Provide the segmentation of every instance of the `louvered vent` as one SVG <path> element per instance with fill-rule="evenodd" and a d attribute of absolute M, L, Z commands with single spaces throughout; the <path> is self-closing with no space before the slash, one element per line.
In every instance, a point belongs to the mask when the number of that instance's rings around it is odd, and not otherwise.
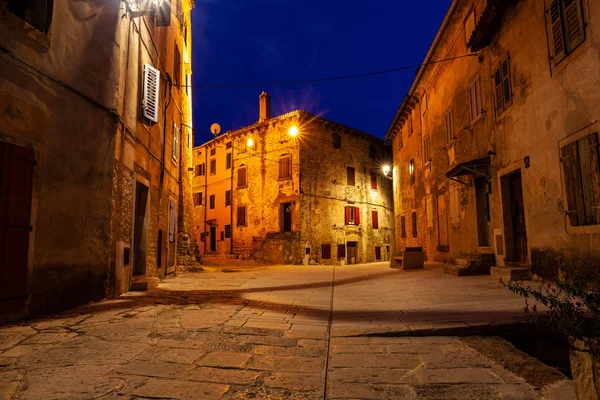
<path fill-rule="evenodd" d="M 158 122 L 158 107 L 159 95 L 160 73 L 157 69 L 148 64 L 145 64 L 144 69 L 144 90 L 142 108 L 144 117 L 154 122 Z"/>

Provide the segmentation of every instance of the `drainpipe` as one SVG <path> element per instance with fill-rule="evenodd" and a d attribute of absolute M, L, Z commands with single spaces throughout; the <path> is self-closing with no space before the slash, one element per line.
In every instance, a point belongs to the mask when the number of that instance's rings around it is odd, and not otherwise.
<path fill-rule="evenodd" d="M 207 210 L 207 205 L 205 199 L 206 199 L 208 199 L 207 186 L 208 175 L 207 171 L 208 167 L 208 147 L 205 147 L 205 168 L 204 173 L 205 171 L 204 188 L 204 194 L 205 200 L 204 198 L 203 201 L 204 213 L 204 217 L 203 232 L 205 236 L 204 237 L 204 255 L 206 255 L 207 251 L 207 241 L 206 232 Z"/>
<path fill-rule="evenodd" d="M 232 147 L 231 156 L 231 173 L 230 196 L 230 254 L 234 254 L 233 231 L 233 197 L 234 199 L 233 192 L 234 166 L 234 151 L 235 147 L 233 144 L 233 139 L 231 143 L 232 144 L 231 149 Z"/>

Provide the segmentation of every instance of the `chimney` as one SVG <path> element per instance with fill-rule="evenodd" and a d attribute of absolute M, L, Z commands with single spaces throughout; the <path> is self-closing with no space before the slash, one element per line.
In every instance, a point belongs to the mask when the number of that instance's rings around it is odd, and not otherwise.
<path fill-rule="evenodd" d="M 267 94 L 267 93 L 263 91 L 259 97 L 259 121 L 257 122 L 261 122 L 271 118 L 271 104 L 270 102 L 271 96 Z"/>

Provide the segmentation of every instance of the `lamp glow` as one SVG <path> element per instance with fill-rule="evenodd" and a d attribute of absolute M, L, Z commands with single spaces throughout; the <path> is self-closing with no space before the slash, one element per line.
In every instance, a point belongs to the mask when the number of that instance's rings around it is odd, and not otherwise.
<path fill-rule="evenodd" d="M 297 126 L 291 126 L 288 132 L 291 137 L 296 137 L 298 135 L 299 131 Z"/>
<path fill-rule="evenodd" d="M 384 165 L 382 168 L 384 175 L 387 176 L 389 174 L 390 170 L 390 166 L 388 165 Z"/>
<path fill-rule="evenodd" d="M 247 146 L 249 147 L 253 147 L 253 145 L 254 143 L 252 138 L 248 138 L 247 141 Z"/>

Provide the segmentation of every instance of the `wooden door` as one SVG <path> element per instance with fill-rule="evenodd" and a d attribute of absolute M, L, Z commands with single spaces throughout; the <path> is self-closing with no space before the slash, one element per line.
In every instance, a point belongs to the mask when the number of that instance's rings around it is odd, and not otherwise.
<path fill-rule="evenodd" d="M 211 226 L 210 229 L 210 251 L 212 252 L 216 252 L 216 247 L 217 235 L 216 226 Z"/>
<path fill-rule="evenodd" d="M 28 259 L 30 234 L 32 230 L 31 221 L 31 213 L 34 169 L 36 165 L 33 150 L 0 141 L 0 283 L 0 304 L 3 304 L 0 311 L 11 311 L 23 305 L 27 295 Z"/>
<path fill-rule="evenodd" d="M 511 210 L 514 244 L 514 261 L 523 262 L 527 260 L 527 239 L 525 223 L 524 207 L 521 175 L 520 172 L 509 177 L 510 187 Z"/>
<path fill-rule="evenodd" d="M 347 242 L 347 264 L 354 264 L 358 263 L 358 249 L 357 242 Z"/>

